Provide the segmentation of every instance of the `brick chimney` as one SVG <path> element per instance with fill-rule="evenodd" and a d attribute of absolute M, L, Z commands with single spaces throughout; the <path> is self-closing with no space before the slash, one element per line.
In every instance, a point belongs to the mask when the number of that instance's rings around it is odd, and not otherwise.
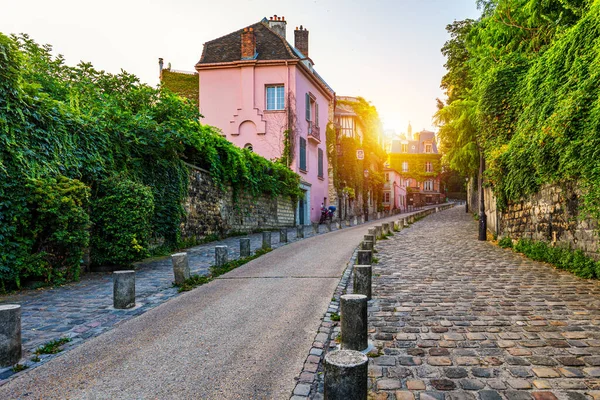
<path fill-rule="evenodd" d="M 299 50 L 304 56 L 308 57 L 309 55 L 308 41 L 309 31 L 307 30 L 301 25 L 299 28 L 297 27 L 294 32 L 295 36 L 295 48 Z"/>
<path fill-rule="evenodd" d="M 285 21 L 285 17 L 279 17 L 275 15 L 269 19 L 268 24 L 269 27 L 278 34 L 285 39 L 286 37 L 286 28 L 287 22 Z"/>
<path fill-rule="evenodd" d="M 256 39 L 255 34 L 252 27 L 248 28 L 245 28 L 241 35 L 241 59 L 254 59 L 256 52 Z"/>

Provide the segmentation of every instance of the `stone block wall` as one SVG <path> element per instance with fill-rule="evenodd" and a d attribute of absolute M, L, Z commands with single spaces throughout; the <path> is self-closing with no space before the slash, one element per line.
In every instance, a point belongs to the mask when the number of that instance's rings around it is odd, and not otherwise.
<path fill-rule="evenodd" d="M 500 233 L 514 239 L 524 238 L 543 241 L 575 250 L 583 250 L 588 256 L 597 260 L 600 259 L 600 242 L 598 234 L 598 221 L 591 219 L 581 219 L 579 213 L 579 202 L 580 192 L 574 186 L 546 185 L 537 193 L 519 202 L 509 203 L 507 209 L 502 212 L 500 218 Z"/>
<path fill-rule="evenodd" d="M 212 234 L 224 235 L 236 232 L 247 232 L 265 229 L 274 229 L 284 227 L 290 227 L 295 225 L 295 207 L 290 198 L 261 196 L 256 199 L 247 193 L 238 193 L 236 200 L 230 187 L 223 191 L 214 184 L 210 175 L 207 171 L 197 168 L 190 167 L 190 176 L 189 193 L 184 205 L 186 212 L 186 217 L 182 225 L 182 237 L 201 239 Z"/>

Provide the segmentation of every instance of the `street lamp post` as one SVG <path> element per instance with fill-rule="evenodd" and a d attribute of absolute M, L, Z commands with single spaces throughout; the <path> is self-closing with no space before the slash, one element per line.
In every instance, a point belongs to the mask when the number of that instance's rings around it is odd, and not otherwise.
<path fill-rule="evenodd" d="M 365 188 L 363 197 L 363 206 L 364 222 L 367 222 L 369 219 L 368 195 L 368 183 L 369 171 L 368 169 L 364 169 L 364 179 L 365 177 L 364 188 Z"/>
<path fill-rule="evenodd" d="M 469 198 L 468 183 L 469 179 L 467 176 L 465 179 L 466 184 L 465 182 L 466 187 L 464 188 L 468 189 L 466 191 L 467 194 L 465 204 L 465 212 L 468 213 L 469 211 L 469 206 L 468 204 Z"/>

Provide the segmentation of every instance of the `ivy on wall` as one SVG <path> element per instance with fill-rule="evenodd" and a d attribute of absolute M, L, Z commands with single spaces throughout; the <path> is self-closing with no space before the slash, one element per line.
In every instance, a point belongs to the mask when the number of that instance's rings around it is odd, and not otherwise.
<path fill-rule="evenodd" d="M 26 35 L 8 37 L 0 33 L 0 249 L 0 292 L 20 287 L 24 281 L 33 279 L 52 284 L 78 278 L 83 250 L 92 239 L 92 262 L 125 266 L 147 254 L 150 238 L 163 239 L 167 248 L 177 247 L 180 237 L 179 231 L 184 213 L 182 204 L 187 192 L 189 172 L 185 162 L 192 163 L 209 171 L 218 186 L 257 195 L 296 197 L 299 192 L 299 177 L 285 166 L 238 148 L 219 135 L 218 129 L 199 123 L 199 108 L 164 88 L 153 88 L 139 82 L 138 78 L 125 72 L 116 75 L 96 70 L 89 62 L 67 67 L 62 56 L 52 56 L 51 46 L 38 44 Z M 129 238 L 118 243 L 110 242 L 115 238 Z"/>
<path fill-rule="evenodd" d="M 441 163 L 441 155 L 437 154 L 409 154 L 411 153 L 404 154 L 392 153 L 389 157 L 390 167 L 399 172 L 404 177 L 414 179 L 418 182 L 424 182 L 426 179 L 435 178 L 442 172 Z M 432 167 L 432 172 L 426 172 L 426 162 L 430 162 Z M 408 162 L 408 172 L 403 172 L 403 162 Z"/>
<path fill-rule="evenodd" d="M 164 87 L 188 100 L 197 108 L 199 107 L 199 75 L 196 73 L 191 74 L 178 72 L 173 71 L 169 69 L 163 69 L 161 72 L 161 82 Z"/>

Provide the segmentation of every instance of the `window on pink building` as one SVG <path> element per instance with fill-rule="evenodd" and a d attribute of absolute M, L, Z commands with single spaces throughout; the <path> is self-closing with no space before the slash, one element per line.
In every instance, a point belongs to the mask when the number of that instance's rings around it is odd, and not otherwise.
<path fill-rule="evenodd" d="M 266 87 L 266 110 L 284 110 L 285 106 L 285 102 L 284 85 L 274 85 Z"/>
<path fill-rule="evenodd" d="M 390 192 L 384 192 L 384 203 L 390 203 Z"/>

